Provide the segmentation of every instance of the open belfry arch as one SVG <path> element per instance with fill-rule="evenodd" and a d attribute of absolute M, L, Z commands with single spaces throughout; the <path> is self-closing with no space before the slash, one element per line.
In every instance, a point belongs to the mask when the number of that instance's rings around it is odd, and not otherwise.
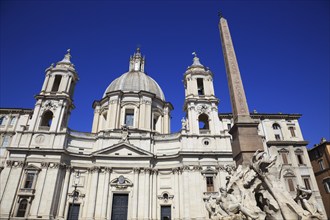
<path fill-rule="evenodd" d="M 213 83 L 221 73 L 214 73 L 206 66 L 207 56 L 200 60 L 200 55 L 194 51 L 191 65 L 183 72 L 183 88 L 185 96 L 182 101 L 185 117 L 181 119 L 182 127 L 179 132 L 171 133 L 170 125 L 172 104 L 166 100 L 160 85 L 147 72 L 146 59 L 138 47 L 128 61 L 128 72 L 121 74 L 108 85 L 103 95 L 92 104 L 94 112 L 91 132 L 72 131 L 67 125 L 74 107 L 73 98 L 75 87 L 79 79 L 69 50 L 60 61 L 46 69 L 43 84 L 33 109 L 22 109 L 0 108 L 0 219 L 13 219 L 102 220 L 106 219 L 153 220 L 174 219 L 178 220 L 231 219 L 270 219 L 274 216 L 278 219 L 326 219 L 323 205 L 306 150 L 307 142 L 303 139 L 298 120 L 301 114 L 250 113 L 227 21 L 220 16 L 219 27 L 232 108 L 232 113 L 222 113 Z"/>

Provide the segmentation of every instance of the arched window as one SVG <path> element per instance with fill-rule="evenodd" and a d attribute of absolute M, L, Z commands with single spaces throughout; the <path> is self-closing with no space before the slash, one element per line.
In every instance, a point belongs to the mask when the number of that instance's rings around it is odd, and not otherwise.
<path fill-rule="evenodd" d="M 16 116 L 12 117 L 9 125 L 12 126 L 14 125 L 16 121 L 16 117 L 14 117 Z"/>
<path fill-rule="evenodd" d="M 274 123 L 273 126 L 272 126 L 274 130 L 280 130 L 281 129 L 279 125 L 280 124 Z"/>
<path fill-rule="evenodd" d="M 25 217 L 26 209 L 27 209 L 28 201 L 27 199 L 22 199 L 19 204 L 19 207 L 18 208 L 16 217 Z"/>
<path fill-rule="evenodd" d="M 209 130 L 209 119 L 207 115 L 206 114 L 202 114 L 198 117 L 199 125 L 199 130 Z"/>
<path fill-rule="evenodd" d="M 49 129 L 52 123 L 53 115 L 54 114 L 50 111 L 46 111 L 43 115 L 41 120 L 40 127 L 47 128 Z"/>
<path fill-rule="evenodd" d="M 282 140 L 282 134 L 280 125 L 276 123 L 275 122 L 272 126 L 272 127 L 274 131 L 274 135 L 276 140 Z"/>

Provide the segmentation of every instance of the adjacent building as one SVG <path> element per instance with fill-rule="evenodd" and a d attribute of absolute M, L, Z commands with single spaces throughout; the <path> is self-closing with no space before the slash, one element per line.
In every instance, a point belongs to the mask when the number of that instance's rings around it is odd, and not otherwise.
<path fill-rule="evenodd" d="M 327 215 L 330 216 L 330 142 L 328 141 L 324 138 L 322 138 L 320 143 L 315 145 L 314 146 L 314 147 L 308 150 L 309 155 L 314 172 L 318 186 L 320 191 Z"/>

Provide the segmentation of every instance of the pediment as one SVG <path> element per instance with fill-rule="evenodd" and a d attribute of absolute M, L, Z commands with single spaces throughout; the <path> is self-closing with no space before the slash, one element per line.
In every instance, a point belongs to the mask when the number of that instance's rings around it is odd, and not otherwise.
<path fill-rule="evenodd" d="M 278 151 L 280 153 L 289 153 L 289 151 L 287 149 L 283 148 Z"/>
<path fill-rule="evenodd" d="M 100 150 L 93 153 L 94 156 L 116 156 L 127 157 L 134 156 L 151 157 L 154 155 L 153 154 L 149 152 L 135 146 L 129 143 L 120 143 L 113 145 Z"/>
<path fill-rule="evenodd" d="M 26 169 L 24 170 L 34 170 L 38 171 L 42 170 L 38 167 L 32 164 L 30 164 L 24 168 Z"/>

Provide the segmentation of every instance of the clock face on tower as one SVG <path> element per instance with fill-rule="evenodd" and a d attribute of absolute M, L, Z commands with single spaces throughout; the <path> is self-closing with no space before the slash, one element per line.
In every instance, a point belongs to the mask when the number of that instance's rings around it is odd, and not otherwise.
<path fill-rule="evenodd" d="M 198 112 L 201 113 L 208 113 L 209 111 L 208 112 L 209 109 L 207 105 L 203 104 L 199 105 L 197 107 Z"/>

